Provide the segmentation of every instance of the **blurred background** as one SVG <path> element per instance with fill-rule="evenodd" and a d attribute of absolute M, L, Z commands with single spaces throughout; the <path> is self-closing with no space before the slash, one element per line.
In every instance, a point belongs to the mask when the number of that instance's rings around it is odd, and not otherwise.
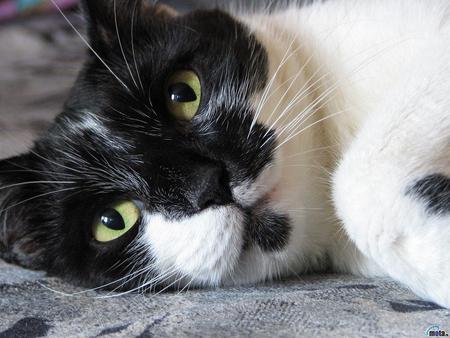
<path fill-rule="evenodd" d="M 0 0 L 0 157 L 7 157 L 20 152 L 27 148 L 37 133 L 45 129 L 47 124 L 58 111 L 79 68 L 82 59 L 84 48 L 61 16 L 56 13 L 50 1 L 24 0 Z M 82 21 L 77 13 L 75 0 L 59 0 L 58 4 L 69 14 L 70 19 L 79 27 Z"/>

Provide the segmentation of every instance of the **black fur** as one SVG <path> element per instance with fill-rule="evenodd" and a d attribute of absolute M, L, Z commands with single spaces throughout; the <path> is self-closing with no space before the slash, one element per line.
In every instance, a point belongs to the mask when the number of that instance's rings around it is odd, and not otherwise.
<path fill-rule="evenodd" d="M 289 219 L 285 216 L 269 209 L 268 210 L 258 211 L 249 211 L 247 219 L 245 245 L 248 249 L 252 244 L 257 244 L 262 250 L 270 252 L 283 249 L 288 243 L 291 228 Z"/>
<path fill-rule="evenodd" d="M 417 182 L 408 190 L 408 194 L 412 195 L 425 202 L 427 210 L 430 214 L 439 215 L 450 214 L 450 178 L 447 177 L 441 174 L 434 174 L 423 178 Z"/>
<path fill-rule="evenodd" d="M 115 77 L 91 50 L 62 112 L 49 130 L 26 155 L 0 162 L 0 181 L 3 186 L 20 184 L 0 191 L 0 225 L 5 225 L 0 233 L 1 255 L 8 260 L 70 278 L 85 285 L 99 285 L 113 281 L 149 264 L 148 251 L 132 250 L 136 238 L 142 230 L 139 226 L 112 243 L 100 244 L 92 240 L 91 225 L 98 211 L 124 197 L 141 201 L 149 211 L 159 212 L 172 219 L 188 217 L 207 207 L 234 202 L 230 198 L 229 189 L 247 180 L 256 178 L 271 161 L 274 144 L 273 134 L 257 123 L 248 137 L 254 113 L 248 103 L 249 98 L 267 82 L 267 56 L 265 51 L 244 27 L 228 15 L 218 10 L 194 12 L 183 16 L 174 16 L 156 6 L 148 6 L 145 1 L 118 0 L 115 11 L 111 1 L 87 0 L 82 3 L 89 23 L 88 30 L 93 49 L 111 69 Z M 166 80 L 174 71 L 187 68 L 194 70 L 199 76 L 203 85 L 201 109 L 190 123 L 176 121 L 166 110 L 163 90 Z M 289 234 L 289 222 L 284 216 L 267 211 L 261 214 L 248 211 L 249 216 L 247 243 L 259 245 L 265 250 L 279 250 L 286 244 Z M 128 283 L 114 282 L 110 287 L 135 287 L 138 283 L 137 278 L 131 278 Z M 100 120 L 103 128 L 93 129 L 82 125 Z M 120 42 L 131 70 L 131 76 L 120 49 Z M 220 173 L 218 181 L 204 173 Z M 114 12 L 120 13 L 117 17 L 118 35 Z M 225 89 L 228 97 L 223 101 Z"/>

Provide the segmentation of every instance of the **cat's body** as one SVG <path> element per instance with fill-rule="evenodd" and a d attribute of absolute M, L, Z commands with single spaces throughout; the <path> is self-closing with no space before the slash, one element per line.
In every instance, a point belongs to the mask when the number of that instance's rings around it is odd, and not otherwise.
<path fill-rule="evenodd" d="M 299 9 L 295 7 L 277 14 L 243 18 L 255 32 L 273 58 L 269 78 L 278 71 L 272 90 L 279 91 L 268 100 L 266 114 L 260 118 L 281 129 L 299 115 L 293 114 L 276 122 L 278 115 L 272 115 L 273 107 L 282 112 L 305 88 L 310 91 L 296 100 L 294 111 L 308 111 L 300 121 L 299 136 L 282 150 L 284 194 L 292 194 L 286 205 L 295 211 L 290 215 L 300 226 L 294 230 L 291 253 L 295 256 L 312 257 L 328 254 L 335 269 L 366 275 L 386 274 L 385 266 L 391 265 L 388 273 L 423 295 L 423 288 L 438 289 L 448 307 L 450 289 L 449 268 L 450 250 L 445 240 L 436 247 L 440 234 L 448 237 L 450 225 L 448 181 L 439 176 L 430 180 L 428 189 L 439 189 L 444 211 L 436 220 L 423 209 L 425 201 L 407 192 L 417 181 L 434 174 L 450 176 L 450 70 L 450 6 L 444 1 L 425 2 L 421 1 L 331 1 Z M 407 269 L 409 263 L 413 270 L 421 266 L 420 276 L 429 276 L 432 286 L 414 285 L 420 277 Z M 350 236 L 364 254 L 357 250 L 342 232 L 349 231 L 350 223 L 354 232 Z M 332 221 L 333 212 L 344 222 L 343 231 L 341 223 Z M 332 175 L 331 189 L 323 178 Z M 310 132 L 303 130 L 314 123 Z M 426 256 L 428 244 L 431 252 Z"/>
<path fill-rule="evenodd" d="M 92 284 L 121 288 L 167 286 L 183 287 L 251 283 L 328 268 L 368 276 L 389 275 L 425 298 L 450 308 L 450 73 L 450 8 L 447 1 L 379 1 L 335 0 L 300 8 L 295 6 L 269 14 L 237 14 L 232 18 L 219 12 L 200 12 L 184 18 L 164 9 L 131 6 L 127 1 L 117 1 L 123 12 L 100 1 L 84 4 L 90 19 L 90 37 L 95 54 L 91 56 L 67 104 L 66 110 L 30 155 L 1 164 L 6 190 L 0 198 L 3 211 L 5 255 L 13 260 Z M 135 201 L 141 214 L 128 231 L 105 244 L 111 233 L 100 231 L 112 218 L 111 207 L 102 215 L 103 224 L 94 223 L 96 215 L 111 204 L 124 199 Z M 52 196 L 56 188 L 61 190 L 56 197 L 36 204 L 35 196 Z M 196 90 L 198 100 L 175 101 L 180 93 L 191 97 Z M 192 92 L 183 92 L 180 83 L 189 84 Z M 17 167 L 27 173 L 18 180 Z M 164 103 L 164 88 L 171 94 Z"/>

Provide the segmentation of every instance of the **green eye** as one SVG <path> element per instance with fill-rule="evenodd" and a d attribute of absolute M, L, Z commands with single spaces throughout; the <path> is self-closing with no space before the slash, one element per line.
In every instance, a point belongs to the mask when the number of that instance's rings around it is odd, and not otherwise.
<path fill-rule="evenodd" d="M 93 237 L 99 242 L 110 242 L 122 236 L 135 226 L 140 217 L 140 209 L 131 201 L 122 201 L 104 210 L 96 220 L 93 225 Z"/>
<path fill-rule="evenodd" d="M 171 113 L 176 119 L 190 121 L 197 114 L 200 105 L 202 88 L 199 77 L 192 71 L 180 71 L 172 75 L 167 83 L 166 96 L 167 107 Z"/>

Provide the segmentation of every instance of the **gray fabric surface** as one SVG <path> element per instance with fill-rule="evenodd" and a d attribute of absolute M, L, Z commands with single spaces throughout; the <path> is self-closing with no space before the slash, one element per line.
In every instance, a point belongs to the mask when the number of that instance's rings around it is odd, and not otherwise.
<path fill-rule="evenodd" d="M 106 292 L 91 292 L 70 296 L 61 294 L 84 291 L 59 279 L 46 277 L 43 273 L 29 271 L 0 262 L 0 337 L 92 337 L 96 336 L 113 337 L 233 336 L 284 337 L 299 336 L 392 337 L 421 337 L 429 326 L 436 324 L 450 332 L 450 311 L 438 307 L 431 303 L 422 301 L 406 289 L 387 279 L 367 279 L 341 275 L 320 275 L 266 285 L 210 290 L 191 290 L 180 294 L 172 293 L 141 295 L 134 294 L 110 298 L 98 298 L 112 295 Z M 0 28 L 0 157 L 6 157 L 26 149 L 34 137 L 45 128 L 49 121 L 58 111 L 76 73 L 83 54 L 82 45 L 60 19 L 53 18 L 50 25 L 40 20 Z"/>
<path fill-rule="evenodd" d="M 258 286 L 209 290 L 192 290 L 181 293 L 167 293 L 155 295 L 132 295 L 110 298 L 113 294 L 92 292 L 70 296 L 59 294 L 55 292 L 75 293 L 83 290 L 53 278 L 47 278 L 42 274 L 0 264 L 0 307 L 2 311 L 2 319 L 0 323 L 0 337 L 32 336 L 45 335 L 53 337 L 93 337 L 98 336 L 121 337 L 168 337 L 181 336 L 214 337 L 244 336 L 267 337 L 279 336 L 290 337 L 294 336 L 379 337 L 421 337 L 430 325 L 438 323 L 442 328 L 450 326 L 450 311 L 441 309 L 431 303 L 422 301 L 403 288 L 388 279 L 368 279 L 339 275 L 306 276 L 301 279 Z"/>

